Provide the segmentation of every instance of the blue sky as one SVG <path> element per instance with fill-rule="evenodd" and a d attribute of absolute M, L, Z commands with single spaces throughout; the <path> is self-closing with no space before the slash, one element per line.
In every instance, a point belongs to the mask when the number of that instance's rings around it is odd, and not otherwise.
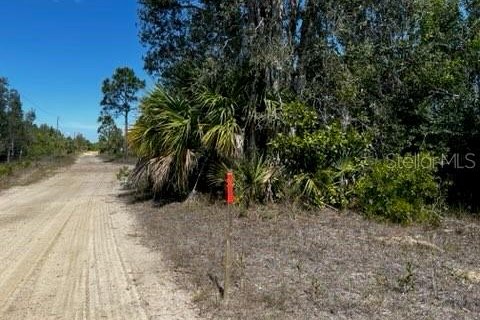
<path fill-rule="evenodd" d="M 96 140 L 96 121 L 100 109 L 99 102 L 101 98 L 101 82 L 112 74 L 117 66 L 131 66 L 137 74 L 151 85 L 153 81 L 143 70 L 143 49 L 139 43 L 137 26 L 137 0 L 0 0 L 0 76 L 8 78 L 11 86 L 19 91 L 22 96 L 25 110 L 36 109 L 38 123 L 56 124 L 56 118 L 60 116 L 60 129 L 65 133 L 71 135 L 80 132 L 92 140 Z"/>

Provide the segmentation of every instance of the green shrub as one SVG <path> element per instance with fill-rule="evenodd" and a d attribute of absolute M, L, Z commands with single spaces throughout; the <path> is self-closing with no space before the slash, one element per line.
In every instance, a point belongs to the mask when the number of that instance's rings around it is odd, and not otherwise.
<path fill-rule="evenodd" d="M 27 160 L 22 162 L 22 166 L 23 168 L 27 168 L 31 167 L 32 163 L 30 160 Z"/>
<path fill-rule="evenodd" d="M 290 200 L 301 203 L 304 207 L 317 207 L 332 206 L 343 209 L 349 206 L 354 196 L 354 186 L 362 171 L 365 161 L 360 161 L 355 163 L 350 159 L 347 158 L 338 160 L 339 163 L 324 169 L 320 169 L 316 172 L 312 173 L 301 173 L 296 175 L 291 178 L 288 191 Z"/>
<path fill-rule="evenodd" d="M 122 166 L 124 167 L 120 168 L 116 175 L 117 179 L 121 184 L 124 187 L 129 187 L 129 178 L 131 174 L 131 170 L 126 166 Z"/>
<path fill-rule="evenodd" d="M 13 169 L 11 165 L 6 164 L 4 165 L 0 165 L 0 177 L 8 176 L 12 173 Z"/>
<path fill-rule="evenodd" d="M 13 175 L 17 170 L 25 169 L 30 167 L 32 165 L 31 161 L 27 160 L 25 161 L 0 164 L 0 177 L 5 177 Z"/>
<path fill-rule="evenodd" d="M 278 196 L 279 172 L 279 168 L 274 165 L 263 157 L 257 154 L 253 154 L 250 158 L 243 158 L 235 161 L 229 166 L 221 162 L 211 166 L 207 176 L 210 185 L 220 189 L 224 188 L 225 175 L 232 168 L 234 175 L 235 197 L 237 203 L 248 208 L 253 203 L 264 203 L 273 202 Z"/>
<path fill-rule="evenodd" d="M 322 123 L 313 108 L 300 103 L 294 103 L 283 106 L 282 115 L 285 127 L 282 133 L 278 134 L 270 144 L 270 151 L 273 158 L 278 160 L 288 174 L 286 179 L 290 181 L 287 191 L 289 200 L 293 200 L 302 204 L 307 207 L 321 207 L 327 205 L 343 208 L 349 205 L 353 195 L 353 187 L 371 152 L 371 135 L 367 132 L 361 132 L 350 126 L 345 127 L 338 122 L 333 122 L 327 125 Z"/>
<path fill-rule="evenodd" d="M 278 169 L 261 156 L 257 155 L 253 155 L 250 159 L 245 159 L 238 161 L 235 179 L 235 188 L 239 202 L 247 207 L 252 203 L 257 202 L 263 203 L 272 202 L 274 198 L 273 186 L 278 178 Z"/>
<path fill-rule="evenodd" d="M 371 145 L 371 140 L 369 135 L 360 133 L 352 128 L 344 128 L 338 123 L 332 123 L 310 132 L 295 131 L 294 133 L 286 134 L 278 134 L 276 138 L 271 142 L 270 146 L 273 153 L 277 155 L 288 170 L 295 172 L 315 172 L 320 169 L 323 169 L 335 166 L 338 162 L 348 158 L 358 160 L 369 154 Z"/>
<path fill-rule="evenodd" d="M 355 187 L 359 205 L 364 214 L 370 217 L 376 217 L 398 223 L 406 224 L 417 221 L 422 222 L 436 220 L 438 216 L 435 204 L 441 201 L 439 185 L 435 179 L 436 162 L 429 154 L 424 153 L 413 156 L 397 156 L 392 159 L 374 161 L 368 168 L 365 175 L 360 179 Z"/>

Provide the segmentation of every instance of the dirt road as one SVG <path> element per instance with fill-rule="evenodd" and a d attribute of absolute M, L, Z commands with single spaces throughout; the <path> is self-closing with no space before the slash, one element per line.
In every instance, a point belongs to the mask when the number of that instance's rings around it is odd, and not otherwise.
<path fill-rule="evenodd" d="M 91 154 L 80 157 L 73 166 L 47 180 L 26 187 L 16 188 L 0 193 L 0 319 L 195 319 L 195 314 L 189 302 L 187 295 L 176 287 L 158 254 L 151 253 L 141 245 L 126 207 L 117 197 L 119 191 L 115 176 L 118 166 L 104 163 Z"/>

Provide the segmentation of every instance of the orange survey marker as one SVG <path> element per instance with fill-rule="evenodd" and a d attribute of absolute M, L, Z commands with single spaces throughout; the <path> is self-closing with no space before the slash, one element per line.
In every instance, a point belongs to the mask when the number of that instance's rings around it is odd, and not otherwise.
<path fill-rule="evenodd" d="M 227 204 L 233 204 L 234 202 L 234 176 L 232 171 L 228 171 L 226 175 L 225 183 L 226 182 L 225 188 L 226 198 Z"/>

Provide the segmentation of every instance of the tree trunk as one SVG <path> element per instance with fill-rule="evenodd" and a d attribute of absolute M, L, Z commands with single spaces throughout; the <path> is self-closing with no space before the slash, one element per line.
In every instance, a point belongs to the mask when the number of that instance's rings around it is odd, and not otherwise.
<path fill-rule="evenodd" d="M 125 126 L 124 143 L 124 160 L 126 164 L 128 157 L 128 112 L 125 112 Z"/>
<path fill-rule="evenodd" d="M 13 160 L 14 156 L 14 140 L 12 139 L 10 143 L 10 145 L 8 149 L 7 156 L 7 163 L 9 163 Z"/>
<path fill-rule="evenodd" d="M 305 65 L 307 64 L 305 60 L 308 55 L 307 53 L 315 36 L 315 28 L 319 23 L 316 16 L 318 13 L 319 7 L 315 1 L 310 0 L 306 3 L 300 18 L 302 20 L 302 24 L 300 28 L 300 38 L 298 46 L 296 49 L 296 53 L 298 61 L 296 68 L 296 70 L 294 70 L 293 85 L 294 92 L 301 95 L 305 87 L 307 79 L 306 78 L 306 74 Z"/>

